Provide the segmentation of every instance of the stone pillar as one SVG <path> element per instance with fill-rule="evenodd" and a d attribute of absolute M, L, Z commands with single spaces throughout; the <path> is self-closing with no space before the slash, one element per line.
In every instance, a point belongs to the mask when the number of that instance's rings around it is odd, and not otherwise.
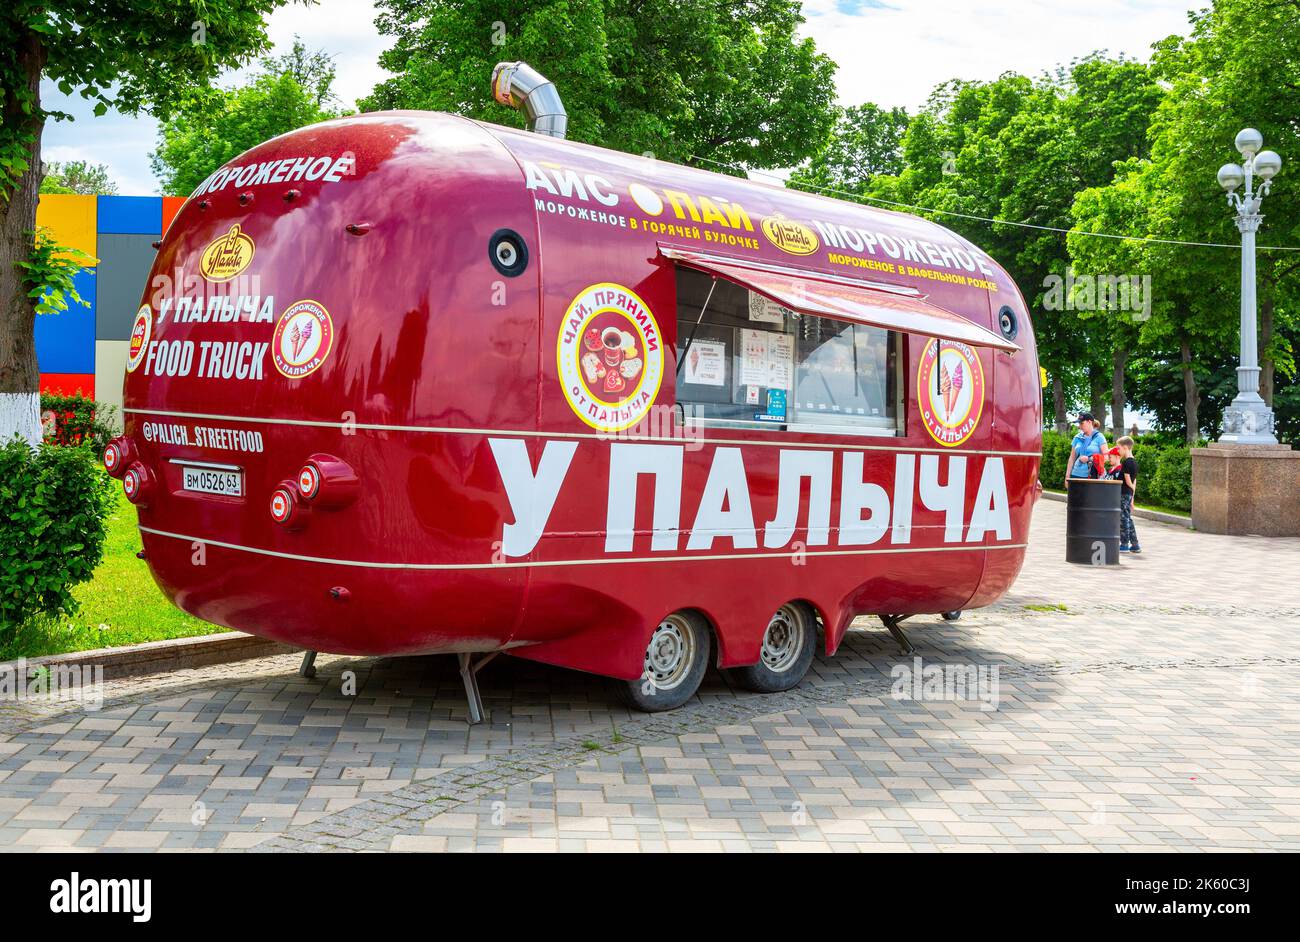
<path fill-rule="evenodd" d="M 1285 445 L 1245 445 L 1216 443 L 1204 448 L 1192 448 L 1192 515 L 1194 527 L 1199 531 L 1220 534 L 1300 537 L 1300 453 Z"/>

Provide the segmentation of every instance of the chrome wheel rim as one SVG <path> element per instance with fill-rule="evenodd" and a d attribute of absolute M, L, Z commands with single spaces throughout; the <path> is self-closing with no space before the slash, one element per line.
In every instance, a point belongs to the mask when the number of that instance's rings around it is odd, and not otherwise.
<path fill-rule="evenodd" d="M 763 638 L 761 657 L 763 665 L 775 673 L 782 673 L 790 669 L 797 660 L 804 644 L 805 621 L 792 606 L 786 605 L 777 611 L 770 621 Z"/>
<path fill-rule="evenodd" d="M 683 619 L 675 615 L 662 621 L 653 634 L 646 651 L 644 677 L 660 690 L 671 690 L 685 681 L 696 658 L 696 642 L 695 633 Z"/>

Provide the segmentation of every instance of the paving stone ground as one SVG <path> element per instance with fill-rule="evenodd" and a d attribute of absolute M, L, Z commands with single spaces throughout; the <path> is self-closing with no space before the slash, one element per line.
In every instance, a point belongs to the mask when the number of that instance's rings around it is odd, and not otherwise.
<path fill-rule="evenodd" d="M 1125 851 L 1300 850 L 1300 540 L 1219 537 L 1142 521 L 1143 555 L 1103 571 L 1063 563 L 1064 506 L 1039 502 L 1025 570 L 1005 600 L 951 624 L 928 618 L 906 623 L 920 661 L 904 655 L 873 619 L 860 619 L 835 658 L 819 658 L 802 686 L 765 698 L 739 691 L 713 671 L 695 702 L 672 714 L 629 714 L 600 679 L 500 657 L 480 674 L 491 722 L 466 727 L 461 686 L 451 658 L 371 659 L 321 656 L 314 681 L 296 677 L 297 657 L 285 656 L 109 684 L 98 712 L 45 702 L 0 703 L 0 850 L 320 851 L 325 850 Z M 894 669 L 984 668 L 983 683 L 955 700 L 932 688 L 918 700 L 897 697 Z M 342 691 L 347 671 L 355 678 L 355 694 Z"/>

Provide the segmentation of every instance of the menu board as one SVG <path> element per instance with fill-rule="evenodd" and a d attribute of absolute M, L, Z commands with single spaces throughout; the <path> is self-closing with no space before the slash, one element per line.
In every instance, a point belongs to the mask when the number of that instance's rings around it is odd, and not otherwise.
<path fill-rule="evenodd" d="M 794 339 L 792 335 L 768 331 L 741 329 L 741 352 L 740 385 L 779 389 L 790 389 L 793 369 Z"/>

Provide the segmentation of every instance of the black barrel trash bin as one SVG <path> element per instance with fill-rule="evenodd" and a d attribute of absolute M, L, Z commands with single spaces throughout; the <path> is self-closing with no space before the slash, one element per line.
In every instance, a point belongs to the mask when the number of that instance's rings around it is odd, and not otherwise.
<path fill-rule="evenodd" d="M 1085 565 L 1119 565 L 1119 554 L 1122 482 L 1117 480 L 1078 478 L 1069 480 L 1067 505 L 1066 562 Z"/>

